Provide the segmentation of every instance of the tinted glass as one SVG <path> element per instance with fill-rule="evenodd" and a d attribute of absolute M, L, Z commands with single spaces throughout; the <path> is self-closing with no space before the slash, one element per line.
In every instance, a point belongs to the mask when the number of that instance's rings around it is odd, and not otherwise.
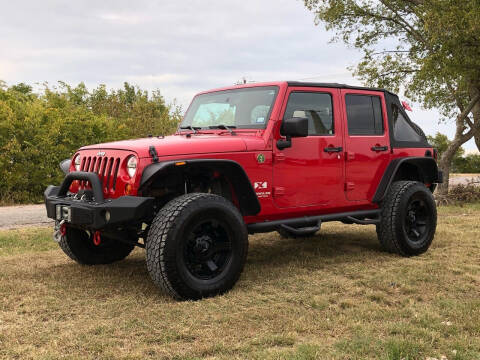
<path fill-rule="evenodd" d="M 333 110 L 331 94 L 325 93 L 292 92 L 289 97 L 284 117 L 284 119 L 295 117 L 304 117 L 309 119 L 309 125 L 308 129 L 309 135 L 330 135 L 334 134 Z"/>
<path fill-rule="evenodd" d="M 395 140 L 400 141 L 418 142 L 422 140 L 422 138 L 412 126 L 405 118 L 399 110 L 397 106 L 393 105 L 392 107 L 393 121 L 393 128 L 394 136 Z"/>
<path fill-rule="evenodd" d="M 277 87 L 256 87 L 214 92 L 199 95 L 194 98 L 180 126 L 190 126 L 206 128 L 210 126 L 221 125 L 231 125 L 240 128 L 265 128 L 271 112 L 278 89 Z"/>
<path fill-rule="evenodd" d="M 345 101 L 346 101 L 347 118 L 349 135 L 381 135 L 384 133 L 383 124 L 383 119 L 381 107 L 381 97 L 365 95 L 346 95 Z"/>

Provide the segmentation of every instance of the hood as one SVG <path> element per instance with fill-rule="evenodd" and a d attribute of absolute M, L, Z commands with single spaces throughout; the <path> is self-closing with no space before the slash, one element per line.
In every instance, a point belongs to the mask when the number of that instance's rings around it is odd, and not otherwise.
<path fill-rule="evenodd" d="M 100 149 L 130 150 L 136 152 L 140 158 L 145 157 L 151 157 L 149 150 L 150 146 L 154 146 L 159 157 L 181 155 L 209 153 L 238 152 L 249 150 L 264 146 L 264 142 L 262 138 L 248 136 L 249 140 L 244 136 L 235 136 L 211 134 L 199 134 L 188 137 L 184 135 L 174 135 L 163 137 L 153 137 L 130 140 L 119 141 L 107 143 L 84 146 L 79 150 Z"/>

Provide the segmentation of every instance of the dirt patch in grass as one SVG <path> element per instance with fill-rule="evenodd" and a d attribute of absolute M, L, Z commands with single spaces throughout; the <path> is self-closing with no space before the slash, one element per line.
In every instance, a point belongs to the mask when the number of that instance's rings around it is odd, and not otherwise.
<path fill-rule="evenodd" d="M 142 250 L 136 250 L 124 261 L 108 266 L 80 266 L 69 260 L 50 239 L 51 231 L 43 229 L 0 231 L 0 357 L 9 359 L 106 358 L 128 359 L 161 358 L 192 359 L 196 358 L 319 359 L 421 359 L 445 356 L 449 359 L 480 359 L 480 204 L 461 207 L 444 207 L 440 209 L 438 232 L 431 249 L 421 257 L 405 258 L 383 253 L 378 245 L 374 228 L 326 223 L 317 236 L 305 239 L 286 240 L 274 233 L 252 236 L 245 270 L 237 286 L 226 295 L 195 302 L 176 302 L 158 292 L 149 279 Z"/>

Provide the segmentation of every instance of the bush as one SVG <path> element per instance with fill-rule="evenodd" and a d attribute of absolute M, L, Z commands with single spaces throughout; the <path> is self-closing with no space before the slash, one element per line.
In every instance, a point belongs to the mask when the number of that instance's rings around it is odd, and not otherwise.
<path fill-rule="evenodd" d="M 480 173 L 480 155 L 475 154 L 471 154 L 466 156 L 462 157 L 459 158 L 454 161 L 454 167 L 453 171 L 457 172 L 458 173 Z"/>
<path fill-rule="evenodd" d="M 466 185 L 462 184 L 451 186 L 447 195 L 435 195 L 436 199 L 439 205 L 460 205 L 468 203 L 480 202 L 480 186 L 477 184 L 471 183 Z"/>
<path fill-rule="evenodd" d="M 80 147 L 85 145 L 129 138 L 144 137 L 149 134 L 162 135 L 174 132 L 180 118 L 180 109 L 173 105 L 167 105 L 158 90 L 150 94 L 126 83 L 123 89 L 107 91 L 103 84 L 90 92 L 82 83 L 74 88 L 62 82 L 58 88 L 45 87 L 41 94 L 34 94 L 30 86 L 23 84 L 6 87 L 4 83 L 0 83 L 0 180 L 0 202 L 31 202 L 41 200 L 44 189 L 50 184 L 57 184 L 64 178 L 58 166 L 61 160 L 68 158 Z"/>

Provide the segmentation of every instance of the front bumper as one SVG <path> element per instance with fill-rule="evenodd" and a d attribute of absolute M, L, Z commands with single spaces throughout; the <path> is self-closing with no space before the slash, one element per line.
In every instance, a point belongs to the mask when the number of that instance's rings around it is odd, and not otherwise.
<path fill-rule="evenodd" d="M 153 208 L 154 198 L 150 197 L 122 196 L 115 199 L 104 199 L 101 184 L 97 174 L 84 172 L 70 172 L 65 178 L 60 186 L 48 186 L 44 193 L 46 209 L 48 217 L 58 221 L 64 220 L 68 223 L 84 227 L 90 229 L 97 230 L 109 227 L 115 227 L 138 223 L 153 215 Z M 71 195 L 66 194 L 73 180 L 82 180 L 87 181 L 91 184 L 94 197 L 91 201 L 78 199 Z"/>

